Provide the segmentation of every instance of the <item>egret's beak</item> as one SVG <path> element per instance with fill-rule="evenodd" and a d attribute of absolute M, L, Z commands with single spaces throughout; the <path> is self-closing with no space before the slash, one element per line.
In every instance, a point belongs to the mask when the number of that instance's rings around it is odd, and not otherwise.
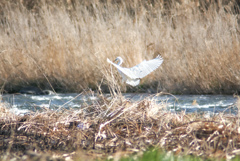
<path fill-rule="evenodd" d="M 114 62 L 117 62 L 118 60 L 119 59 L 115 59 Z"/>

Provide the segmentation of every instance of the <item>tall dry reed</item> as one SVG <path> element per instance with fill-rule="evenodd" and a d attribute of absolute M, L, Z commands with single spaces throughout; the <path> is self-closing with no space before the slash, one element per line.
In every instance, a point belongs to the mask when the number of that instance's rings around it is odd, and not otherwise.
<path fill-rule="evenodd" d="M 43 1 L 22 1 L 18 3 L 10 1 L 2 1 L 0 19 L 0 84 L 6 91 L 16 91 L 23 86 L 36 85 L 42 88 L 50 88 L 50 83 L 56 90 L 78 92 L 88 87 L 95 88 L 100 84 L 107 85 L 109 81 L 106 77 L 112 71 L 120 85 L 119 77 L 116 70 L 111 68 L 106 62 L 106 58 L 114 59 L 117 55 L 123 57 L 124 61 L 123 66 L 130 67 L 135 65 L 146 59 L 151 59 L 160 54 L 164 59 L 162 66 L 157 70 L 142 80 L 141 84 L 156 91 L 165 91 L 177 93 L 234 93 L 240 90 L 239 64 L 240 58 L 240 47 L 238 15 L 231 10 L 238 7 L 234 4 L 223 5 L 214 3 L 207 8 L 203 8 L 197 1 L 180 2 L 169 4 L 156 1 L 149 2 L 143 1 L 105 1 Z M 120 87 L 126 87 L 123 83 Z"/>

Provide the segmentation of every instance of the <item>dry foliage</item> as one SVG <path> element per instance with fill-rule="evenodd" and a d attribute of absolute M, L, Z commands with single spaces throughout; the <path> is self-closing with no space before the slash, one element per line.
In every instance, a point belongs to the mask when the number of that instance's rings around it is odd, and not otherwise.
<path fill-rule="evenodd" d="M 78 110 L 62 110 L 52 111 L 46 108 L 41 112 L 32 113 L 28 115 L 21 116 L 17 116 L 13 114 L 7 109 L 1 106 L 0 137 L 1 142 L 0 147 L 2 155 L 1 159 L 9 159 L 14 157 L 20 159 L 27 159 L 42 157 L 51 157 L 43 154 L 47 152 L 51 152 L 55 158 L 62 159 L 68 157 L 78 157 L 83 154 L 87 158 L 101 158 L 111 155 L 115 156 L 133 153 L 143 151 L 150 147 L 154 147 L 164 149 L 180 155 L 195 154 L 193 155 L 209 158 L 231 158 L 240 154 L 240 139 L 239 116 L 233 115 L 228 115 L 221 113 L 211 117 L 197 114 L 173 113 L 166 109 L 166 104 L 164 101 L 158 104 L 154 101 L 154 97 L 150 97 L 138 102 L 132 102 L 125 99 L 121 94 L 106 98 L 99 94 L 99 99 L 86 106 Z"/>
<path fill-rule="evenodd" d="M 110 67 L 106 62 L 106 58 L 114 59 L 118 54 L 124 58 L 124 66 L 131 67 L 146 59 L 151 59 L 160 54 L 165 60 L 162 66 L 152 74 L 142 80 L 142 84 L 157 91 L 164 91 L 182 93 L 231 93 L 239 91 L 240 46 L 239 33 L 239 16 L 235 13 L 239 10 L 237 4 L 232 1 L 224 0 L 222 4 L 211 1 L 176 1 L 150 1 L 107 1 L 76 1 L 72 0 L 52 1 L 43 0 L 39 1 L 32 1 L 24 0 L 19 2 L 13 1 L 1 1 L 0 6 L 0 73 L 1 77 L 0 84 L 8 91 L 17 91 L 23 86 L 35 85 L 44 88 L 50 88 L 50 83 L 58 91 L 64 91 L 79 92 L 87 87 L 96 88 L 102 80 Z"/>

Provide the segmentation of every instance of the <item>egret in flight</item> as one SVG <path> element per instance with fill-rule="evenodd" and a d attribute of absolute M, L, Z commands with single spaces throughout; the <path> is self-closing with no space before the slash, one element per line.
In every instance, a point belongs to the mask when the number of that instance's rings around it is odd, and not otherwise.
<path fill-rule="evenodd" d="M 162 57 L 158 55 L 156 58 L 148 61 L 145 60 L 139 64 L 131 68 L 126 68 L 119 66 L 123 63 L 123 59 L 120 56 L 115 59 L 116 62 L 117 60 L 117 64 L 114 63 L 107 58 L 107 62 L 111 64 L 117 68 L 118 70 L 118 71 L 122 77 L 122 81 L 123 81 L 132 86 L 136 86 L 140 83 L 140 79 L 146 76 L 152 72 L 156 69 L 162 64 L 163 60 L 163 58 Z"/>

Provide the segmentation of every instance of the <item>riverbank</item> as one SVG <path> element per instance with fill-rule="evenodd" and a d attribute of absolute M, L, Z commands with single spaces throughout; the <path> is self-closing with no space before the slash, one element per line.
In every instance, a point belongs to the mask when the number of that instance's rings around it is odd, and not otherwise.
<path fill-rule="evenodd" d="M 187 93 L 214 93 L 231 94 L 240 92 L 239 68 L 240 54 L 240 48 L 238 4 L 227 1 L 216 3 L 208 1 L 179 1 L 175 3 L 171 3 L 156 1 L 83 1 L 79 2 L 74 0 L 68 1 L 30 1 L 24 0 L 19 2 L 13 1 L 1 1 L 0 6 L 1 10 L 0 15 L 0 76 L 0 85 L 3 92 L 18 92 L 22 87 L 31 86 L 36 86 L 42 89 L 53 89 L 58 92 L 79 92 L 88 88 L 97 89 L 99 85 L 103 90 L 108 91 L 108 83 L 112 78 L 112 73 L 123 91 L 139 92 L 144 91 L 157 92 L 161 91 L 178 94 Z M 135 88 L 127 87 L 122 83 L 116 70 L 111 68 L 106 61 L 107 57 L 113 61 L 119 54 L 124 60 L 123 66 L 132 67 L 145 59 L 149 60 L 159 55 L 163 56 L 164 61 L 161 67 L 141 81 L 140 87 Z"/>
<path fill-rule="evenodd" d="M 77 160 L 81 157 L 85 157 L 89 159 L 96 159 L 115 158 L 135 153 L 139 153 L 146 150 L 150 147 L 159 148 L 177 155 L 190 155 L 199 156 L 203 158 L 228 159 L 233 158 L 239 154 L 239 116 L 221 113 L 215 115 L 211 117 L 208 115 L 194 113 L 188 114 L 184 112 L 174 113 L 166 109 L 166 102 L 156 103 L 154 99 L 146 98 L 142 101 L 132 102 L 121 96 L 121 93 L 117 93 L 107 98 L 100 94 L 98 100 L 92 101 L 92 104 L 84 104 L 80 110 L 66 109 L 51 110 L 47 108 L 22 116 L 14 114 L 2 103 L 0 107 L 0 138 L 2 142 L 0 146 L 1 159 L 9 160 L 13 158 L 28 160 L 41 157 L 59 159 L 73 159 Z M 236 103 L 237 108 L 240 108 L 239 99 Z"/>

